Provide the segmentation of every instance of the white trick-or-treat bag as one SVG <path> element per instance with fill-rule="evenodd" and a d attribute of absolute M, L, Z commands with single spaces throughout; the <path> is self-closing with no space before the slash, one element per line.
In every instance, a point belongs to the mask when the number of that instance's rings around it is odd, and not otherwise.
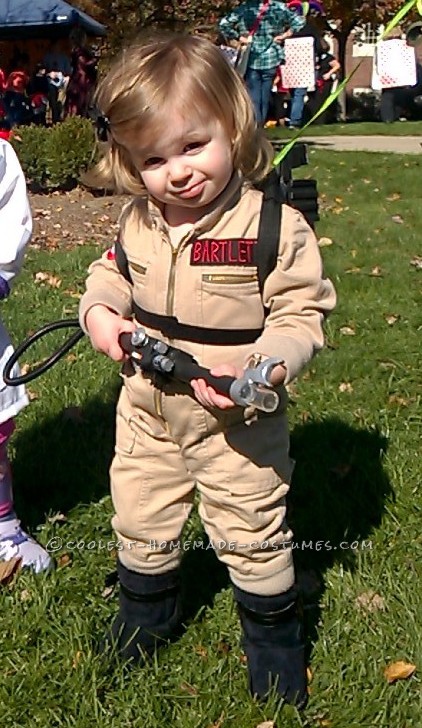
<path fill-rule="evenodd" d="M 291 38 L 285 40 L 285 65 L 282 66 L 282 77 L 283 85 L 287 88 L 306 88 L 309 90 L 315 90 L 315 68 L 314 45 L 314 38 L 310 37 L 304 37 L 302 38 Z"/>
<path fill-rule="evenodd" d="M 413 86 L 417 83 L 416 68 L 416 61 L 414 48 L 408 45 L 404 39 L 392 39 L 381 41 L 376 45 L 374 57 L 372 79 L 372 88 L 376 90 L 401 87 L 406 86 Z"/>

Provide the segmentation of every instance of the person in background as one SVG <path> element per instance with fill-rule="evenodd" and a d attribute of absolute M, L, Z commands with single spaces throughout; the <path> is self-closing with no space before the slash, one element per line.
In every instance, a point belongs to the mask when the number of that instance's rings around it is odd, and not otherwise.
<path fill-rule="evenodd" d="M 49 49 L 45 55 L 43 61 L 46 69 L 49 86 L 48 93 L 48 99 L 51 111 L 51 120 L 53 124 L 57 123 L 62 119 L 63 107 L 63 103 L 61 98 L 61 93 L 68 83 L 72 70 L 71 62 L 68 56 L 61 50 L 59 41 L 53 40 L 50 44 Z"/>
<path fill-rule="evenodd" d="M 291 100 L 289 127 L 294 128 L 300 128 L 303 122 L 305 99 L 308 91 L 307 87 L 290 88 Z M 303 27 L 292 36 L 295 38 L 303 38 L 308 37 L 313 38 L 314 44 L 314 66 L 313 70 L 315 74 L 316 66 L 316 62 L 318 57 L 321 52 L 321 40 L 319 32 L 309 19 L 305 17 Z"/>
<path fill-rule="evenodd" d="M 249 42 L 249 35 L 260 15 L 260 21 L 253 34 L 248 65 L 245 76 L 245 82 L 254 106 L 257 123 L 262 126 L 267 118 L 271 91 L 277 68 L 284 59 L 284 41 L 302 28 L 305 20 L 279 0 L 246 0 L 221 19 L 219 23 L 219 29 L 228 40 L 236 39 L 243 45 Z"/>
<path fill-rule="evenodd" d="M 7 331 L 0 320 L 0 560 L 7 561 L 15 557 L 20 558 L 22 566 L 30 568 L 37 573 L 52 568 L 52 560 L 47 551 L 22 529 L 14 508 L 11 469 L 7 451 L 8 442 L 15 428 L 14 418 L 29 402 L 23 385 L 13 387 L 5 385 L 2 379 L 2 372 L 13 351 Z M 25 248 L 30 239 L 32 231 L 32 219 L 27 196 L 25 179 L 14 149 L 7 141 L 0 140 L 0 228 L 2 235 L 0 247 L 0 299 L 5 299 L 9 295 L 12 281 L 19 272 L 22 264 Z M 12 376 L 19 376 L 17 364 L 12 371 Z"/>
<path fill-rule="evenodd" d="M 380 113 L 380 118 L 383 123 L 392 123 L 398 120 L 400 115 L 400 107 L 398 101 L 400 97 L 403 87 L 391 87 L 389 88 L 382 88 L 381 92 Z M 391 40 L 396 40 L 402 38 L 403 34 L 402 30 L 400 26 L 395 26 L 384 40 L 387 42 Z"/>
<path fill-rule="evenodd" d="M 27 54 L 21 54 L 20 59 L 17 59 L 16 66 L 9 74 L 7 78 L 3 99 L 8 118 L 12 127 L 17 125 L 30 123 L 32 119 L 32 111 L 29 99 L 27 93 L 27 89 L 29 81 L 29 76 L 27 70 L 29 59 Z"/>
<path fill-rule="evenodd" d="M 282 66 L 280 65 L 277 69 L 273 84 L 271 98 L 271 105 L 275 121 L 274 123 L 266 122 L 265 126 L 277 126 L 284 126 L 288 123 L 287 114 L 287 103 L 290 98 L 290 90 L 284 86 L 282 75 Z"/>
<path fill-rule="evenodd" d="M 339 61 L 330 52 L 330 46 L 326 39 L 321 39 L 321 50 L 317 60 L 317 67 L 316 88 L 314 93 L 311 98 L 310 105 L 310 111 L 312 116 L 318 112 L 329 96 L 332 90 L 334 81 L 337 81 L 337 75 L 341 67 Z M 323 124 L 327 123 L 328 115 L 331 111 L 327 108 L 315 121 L 316 124 Z"/>
<path fill-rule="evenodd" d="M 28 93 L 31 104 L 33 116 L 32 122 L 38 125 L 46 125 L 46 114 L 48 103 L 49 83 L 46 73 L 46 69 L 43 63 L 38 63 L 28 83 Z"/>
<path fill-rule="evenodd" d="M 72 50 L 71 58 L 72 70 L 66 91 L 65 116 L 87 116 L 96 82 L 97 78 L 97 58 L 91 50 L 86 44 L 86 36 L 81 34 L 75 38 L 75 44 Z"/>

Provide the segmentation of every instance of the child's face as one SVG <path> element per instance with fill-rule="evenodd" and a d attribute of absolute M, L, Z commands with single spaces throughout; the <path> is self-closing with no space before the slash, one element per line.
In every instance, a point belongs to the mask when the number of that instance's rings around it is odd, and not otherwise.
<path fill-rule="evenodd" d="M 164 215 L 168 218 L 173 218 L 176 211 L 179 218 L 182 210 L 186 210 L 186 221 L 194 222 L 201 217 L 206 207 L 225 189 L 233 173 L 232 153 L 231 142 L 220 123 L 214 121 L 206 122 L 189 121 L 177 116 L 169 120 L 169 127 L 158 140 L 149 147 L 138 151 L 130 150 L 148 193 L 164 205 Z"/>

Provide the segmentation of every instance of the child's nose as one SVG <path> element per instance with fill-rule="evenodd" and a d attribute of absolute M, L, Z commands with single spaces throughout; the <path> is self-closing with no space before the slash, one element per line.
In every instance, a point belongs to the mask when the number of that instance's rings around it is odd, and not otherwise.
<path fill-rule="evenodd" d="M 177 182 L 182 181 L 191 176 L 192 172 L 191 166 L 182 158 L 178 157 L 171 160 L 169 160 L 169 175 L 172 182 Z"/>

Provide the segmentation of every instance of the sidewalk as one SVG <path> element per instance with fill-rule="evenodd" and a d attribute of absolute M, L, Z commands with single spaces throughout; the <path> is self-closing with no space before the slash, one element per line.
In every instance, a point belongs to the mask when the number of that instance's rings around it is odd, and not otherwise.
<path fill-rule="evenodd" d="M 363 151 L 387 153 L 416 154 L 422 154 L 422 136 L 333 136 L 313 136 L 305 134 L 297 141 L 302 141 L 315 147 L 333 151 Z"/>

